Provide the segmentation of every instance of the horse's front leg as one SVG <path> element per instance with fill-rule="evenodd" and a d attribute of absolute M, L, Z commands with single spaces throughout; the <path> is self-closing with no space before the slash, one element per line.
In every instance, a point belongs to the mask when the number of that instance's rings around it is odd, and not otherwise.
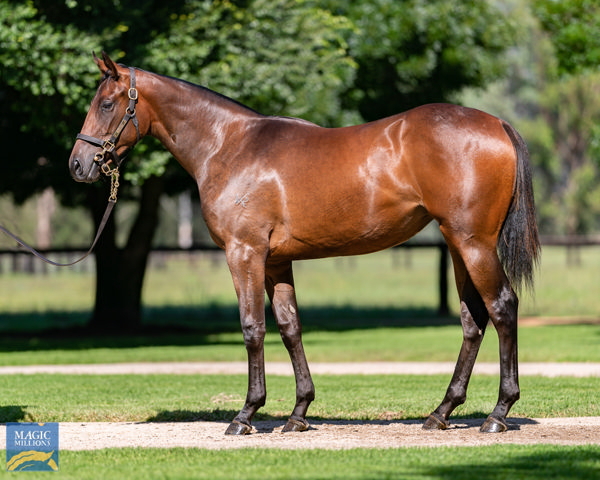
<path fill-rule="evenodd" d="M 305 418 L 308 407 L 315 397 L 315 391 L 304 350 L 301 335 L 301 324 L 299 319 L 291 263 L 268 268 L 267 273 L 267 292 L 271 301 L 278 328 L 284 344 L 290 356 L 294 371 L 296 383 L 296 403 L 293 411 L 287 423 L 283 428 L 283 432 L 307 430 L 309 425 Z"/>
<path fill-rule="evenodd" d="M 241 435 L 250 433 L 252 429 L 251 424 L 252 419 L 259 408 L 265 404 L 266 400 L 265 368 L 264 363 L 265 315 L 264 307 L 265 293 L 265 254 L 249 246 L 244 245 L 227 249 L 227 259 L 238 298 L 242 330 L 248 357 L 248 387 L 245 405 L 226 430 L 225 434 L 236 435 Z"/>

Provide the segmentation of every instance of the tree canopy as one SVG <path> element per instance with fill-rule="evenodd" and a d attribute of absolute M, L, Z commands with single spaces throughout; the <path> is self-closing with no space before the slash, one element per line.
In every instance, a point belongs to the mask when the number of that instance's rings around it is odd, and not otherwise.
<path fill-rule="evenodd" d="M 554 47 L 556 56 L 559 74 L 579 74 L 586 70 L 597 70 L 600 63 L 600 37 L 598 33 L 600 26 L 600 4 L 594 0 L 533 0 L 533 6 L 534 12 L 544 30 L 549 33 L 549 37 Z"/>
<path fill-rule="evenodd" d="M 349 2 L 338 0 L 321 0 L 321 4 L 332 11 L 348 16 L 354 23 L 357 29 L 349 39 L 351 54 L 358 64 L 357 78 L 351 88 L 345 93 L 344 102 L 347 107 L 357 109 L 366 121 L 397 113 L 426 103 L 448 101 L 453 94 L 468 86 L 480 87 L 502 76 L 505 68 L 503 53 L 514 43 L 515 19 L 493 2 L 470 0 L 458 2 L 451 0 L 380 0 Z"/>

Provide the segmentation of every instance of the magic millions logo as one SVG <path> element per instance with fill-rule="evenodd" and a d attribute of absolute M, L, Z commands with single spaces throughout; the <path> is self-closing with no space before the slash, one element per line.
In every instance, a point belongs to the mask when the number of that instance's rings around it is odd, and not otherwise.
<path fill-rule="evenodd" d="M 59 457 L 59 423 L 7 423 L 6 434 L 7 466 L 7 471 L 58 471 Z"/>

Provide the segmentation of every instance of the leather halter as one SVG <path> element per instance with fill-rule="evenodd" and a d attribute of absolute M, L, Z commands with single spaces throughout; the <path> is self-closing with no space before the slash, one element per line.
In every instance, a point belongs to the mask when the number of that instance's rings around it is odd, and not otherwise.
<path fill-rule="evenodd" d="M 135 69 L 129 66 L 130 76 L 130 87 L 128 91 L 129 104 L 123 117 L 118 127 L 108 140 L 104 140 L 80 133 L 77 134 L 77 138 L 91 144 L 102 148 L 102 151 L 96 153 L 94 157 L 94 161 L 106 176 L 111 176 L 117 168 L 118 169 L 126 155 L 130 152 L 133 146 L 128 148 L 123 155 L 123 159 L 119 156 L 116 149 L 118 141 L 123 131 L 131 119 L 136 129 L 137 137 L 136 144 L 140 139 L 139 123 L 136 114 L 136 104 L 138 100 L 138 93 L 136 86 Z M 115 167 L 110 167 L 110 163 L 114 163 Z"/>

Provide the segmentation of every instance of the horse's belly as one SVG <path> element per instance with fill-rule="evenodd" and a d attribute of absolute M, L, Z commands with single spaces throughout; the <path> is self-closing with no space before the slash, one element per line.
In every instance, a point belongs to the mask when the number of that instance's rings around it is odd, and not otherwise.
<path fill-rule="evenodd" d="M 271 258 L 304 259 L 365 254 L 382 250 L 400 244 L 411 238 L 430 222 L 431 218 L 423 207 L 416 206 L 405 211 L 397 210 L 359 217 L 355 216 L 330 215 L 326 217 L 319 215 L 309 220 L 275 229 L 271 235 L 270 254 Z"/>

